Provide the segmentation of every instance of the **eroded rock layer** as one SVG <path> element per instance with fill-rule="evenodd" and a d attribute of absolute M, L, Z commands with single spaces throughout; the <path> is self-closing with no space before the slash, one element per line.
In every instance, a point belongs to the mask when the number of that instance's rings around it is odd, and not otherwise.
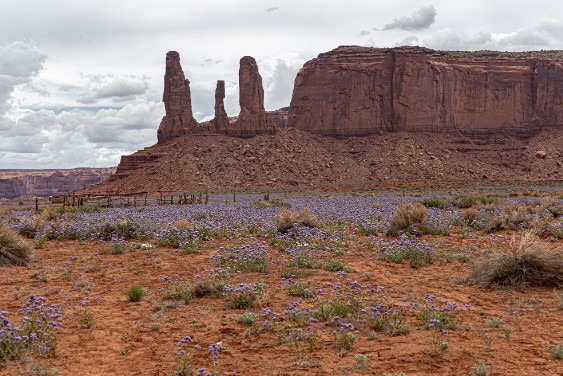
<path fill-rule="evenodd" d="M 383 49 L 352 46 L 345 46 L 323 54 L 305 64 L 296 77 L 290 108 L 288 125 L 313 133 L 340 137 L 375 134 L 385 131 L 427 131 L 460 130 L 469 133 L 507 131 L 512 134 L 536 132 L 543 127 L 563 127 L 563 51 L 513 53 L 485 51 L 474 52 L 440 51 L 417 47 L 406 47 Z"/>
<path fill-rule="evenodd" d="M 181 135 L 191 133 L 198 128 L 198 124 L 193 116 L 191 100 L 190 83 L 188 79 L 186 79 L 180 63 L 180 57 L 178 52 L 171 51 L 166 54 L 166 70 L 164 80 L 164 85 L 163 100 L 165 107 L 166 114 L 162 120 L 158 130 L 158 143 L 163 143 Z"/>

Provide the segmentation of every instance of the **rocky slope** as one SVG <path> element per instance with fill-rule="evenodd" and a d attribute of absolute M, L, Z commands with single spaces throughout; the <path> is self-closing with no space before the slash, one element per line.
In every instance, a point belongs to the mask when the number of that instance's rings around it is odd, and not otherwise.
<path fill-rule="evenodd" d="M 8 199 L 55 195 L 80 189 L 90 185 L 105 182 L 111 174 L 115 172 L 116 168 L 76 168 L 78 169 L 42 170 L 0 170 L 0 198 Z"/>
<path fill-rule="evenodd" d="M 550 180 L 563 179 L 563 130 L 543 131 L 528 140 L 498 134 L 486 140 L 452 132 L 435 133 L 429 132 L 397 132 L 380 135 L 342 139 L 321 136 L 291 128 L 270 135 L 262 135 L 247 140 L 220 135 L 194 135 L 176 138 L 165 145 L 155 145 L 128 156 L 123 156 L 116 174 L 108 184 L 89 188 L 88 193 L 180 192 L 185 191 L 223 190 L 234 188 L 292 188 L 319 189 L 339 185 L 354 185 L 359 188 L 390 182 L 446 180 L 460 181 L 471 180 Z"/>
<path fill-rule="evenodd" d="M 516 53 L 494 52 L 445 52 L 416 47 L 381 49 L 358 47 L 340 47 L 306 63 L 296 78 L 291 107 L 265 113 L 262 83 L 255 60 L 248 56 L 241 58 L 239 75 L 240 115 L 229 119 L 224 108 L 224 81 L 218 81 L 215 96 L 215 120 L 183 128 L 186 122 L 192 124 L 189 85 L 181 70 L 177 53 L 170 52 L 167 56 L 164 96 L 167 113 L 159 130 L 159 143 L 129 156 L 123 156 L 115 174 L 108 184 L 90 189 L 91 193 L 171 192 L 239 188 L 298 187 L 321 188 L 325 186 L 351 184 L 361 186 L 395 181 L 470 180 L 563 180 L 563 51 Z M 171 87 L 178 87 L 176 98 L 169 93 Z M 167 130 L 165 139 L 161 138 L 162 128 Z"/>
<path fill-rule="evenodd" d="M 346 46 L 320 55 L 305 64 L 296 77 L 289 117 L 289 125 L 309 132 L 339 137 L 375 134 L 386 131 L 429 131 L 460 130 L 471 133 L 486 132 L 530 135 L 544 127 L 563 127 L 563 51 L 531 52 L 504 52 L 482 51 L 475 52 L 439 51 L 417 47 L 405 47 L 386 49 Z"/>

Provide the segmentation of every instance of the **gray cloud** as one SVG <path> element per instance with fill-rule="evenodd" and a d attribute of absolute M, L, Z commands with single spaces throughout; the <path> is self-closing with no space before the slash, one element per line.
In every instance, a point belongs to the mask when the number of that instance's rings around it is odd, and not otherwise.
<path fill-rule="evenodd" d="M 130 104 L 119 109 L 102 109 L 94 112 L 76 109 L 57 113 L 51 110 L 29 111 L 17 121 L 17 125 L 4 132 L 5 137 L 0 137 L 0 160 L 10 160 L 13 167 L 30 167 L 30 159 L 44 167 L 111 166 L 116 165 L 120 155 L 128 154 L 156 142 L 156 130 L 164 111 L 161 103 L 151 102 L 144 102 L 136 104 Z"/>
<path fill-rule="evenodd" d="M 411 36 L 404 39 L 397 44 L 397 46 L 415 46 L 419 44 L 419 38 L 415 36 Z"/>
<path fill-rule="evenodd" d="M 400 29 L 410 31 L 416 31 L 425 29 L 430 27 L 435 21 L 437 13 L 435 8 L 431 5 L 421 8 L 407 16 L 396 18 L 390 23 L 385 25 L 382 30 Z"/>
<path fill-rule="evenodd" d="M 359 34 L 361 36 L 366 36 L 371 35 L 371 32 L 366 30 L 361 30 Z"/>
<path fill-rule="evenodd" d="M 95 89 L 93 93 L 81 96 L 76 101 L 82 104 L 93 104 L 105 99 L 110 99 L 114 102 L 119 102 L 132 99 L 136 96 L 145 94 L 148 86 L 146 82 L 138 82 L 127 80 L 122 78 L 118 78 Z"/>
<path fill-rule="evenodd" d="M 297 73 L 301 66 L 299 63 L 293 62 L 288 59 L 278 58 L 273 63 L 267 64 L 262 64 L 261 73 L 263 78 L 265 95 L 265 107 L 269 110 L 275 110 L 280 108 L 289 106 L 290 99 L 292 94 L 294 81 Z"/>
<path fill-rule="evenodd" d="M 14 90 L 18 85 L 27 84 L 40 72 L 47 58 L 46 54 L 39 50 L 32 41 L 19 41 L 11 43 L 5 44 L 0 44 L 0 119 L 11 107 L 10 98 Z M 3 119 L 4 127 L 8 120 Z"/>
<path fill-rule="evenodd" d="M 553 22 L 555 21 L 540 20 L 524 28 L 521 28 L 511 32 L 488 32 L 480 31 L 472 35 L 469 35 L 461 31 L 455 30 L 449 28 L 441 29 L 424 40 L 424 44 L 432 48 L 452 50 L 477 50 L 481 49 L 504 50 L 528 50 L 537 48 L 537 46 L 544 46 L 545 49 L 551 46 L 560 46 L 563 41 L 563 23 Z"/>
<path fill-rule="evenodd" d="M 281 8 L 277 7 L 271 7 L 267 9 L 268 14 L 269 13 L 275 11 L 277 11 Z"/>

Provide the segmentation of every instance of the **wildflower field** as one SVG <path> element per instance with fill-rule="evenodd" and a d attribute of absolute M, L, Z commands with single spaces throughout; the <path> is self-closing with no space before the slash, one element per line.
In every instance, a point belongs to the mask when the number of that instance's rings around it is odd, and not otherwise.
<path fill-rule="evenodd" d="M 209 204 L 114 208 L 52 208 L 37 212 L 0 211 L 0 374 L 13 375 L 268 375 L 563 375 L 563 192 L 560 186 L 545 186 L 532 189 L 508 187 L 419 191 L 384 190 L 358 193 L 271 194 L 266 202 L 258 195 L 238 195 L 235 203 L 228 196 L 211 195 Z"/>

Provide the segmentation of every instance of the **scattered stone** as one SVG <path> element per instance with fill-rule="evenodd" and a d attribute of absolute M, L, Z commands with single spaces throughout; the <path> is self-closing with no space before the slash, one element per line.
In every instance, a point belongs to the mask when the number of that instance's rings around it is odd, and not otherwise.
<path fill-rule="evenodd" d="M 543 150 L 538 150 L 537 152 L 536 150 L 535 156 L 540 159 L 545 159 L 547 156 L 547 152 Z"/>

